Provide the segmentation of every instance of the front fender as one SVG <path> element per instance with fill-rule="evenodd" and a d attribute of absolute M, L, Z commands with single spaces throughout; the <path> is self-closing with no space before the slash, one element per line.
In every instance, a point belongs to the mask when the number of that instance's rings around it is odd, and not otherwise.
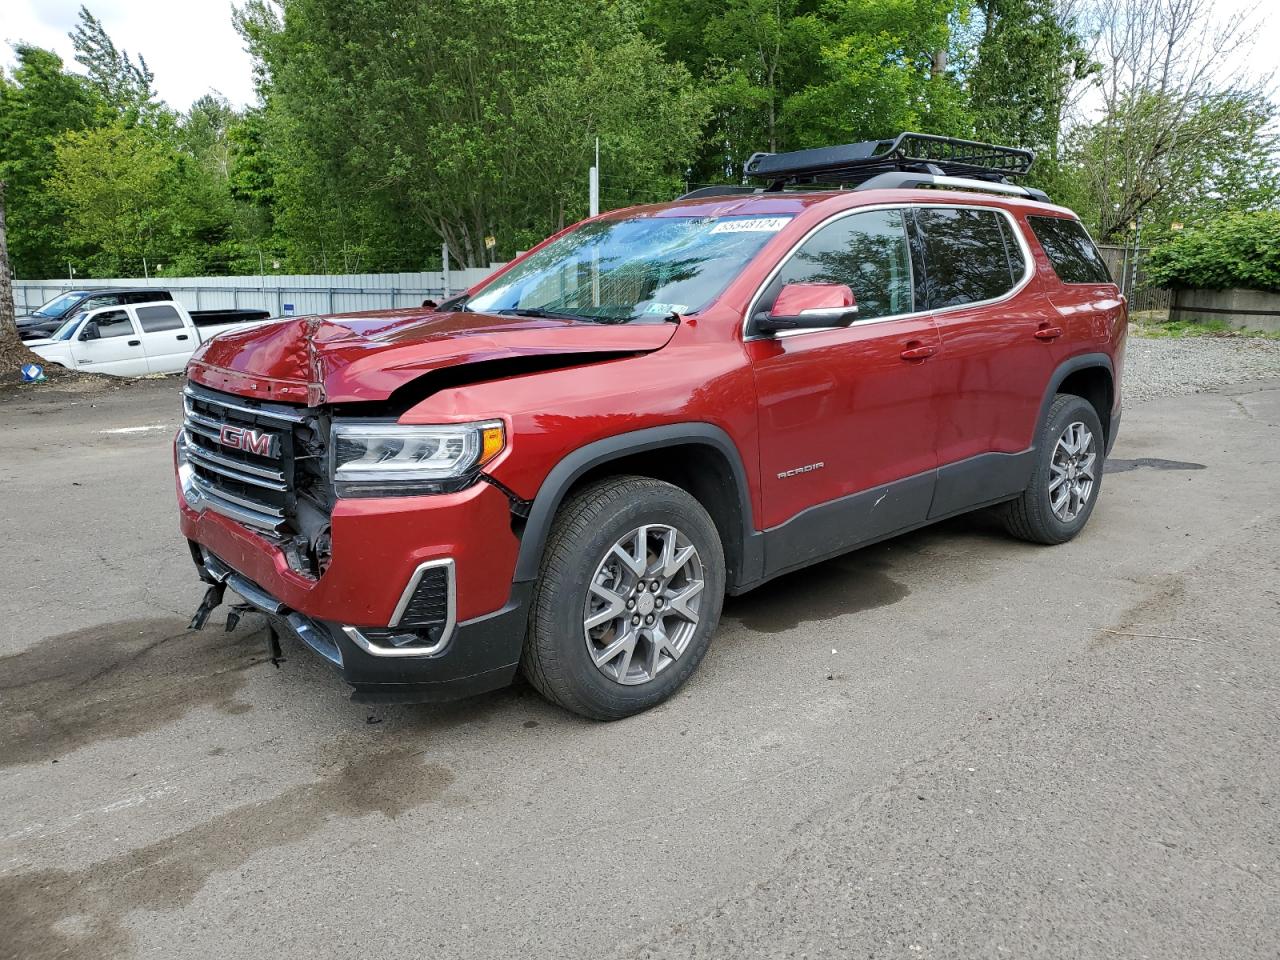
<path fill-rule="evenodd" d="M 723 456 L 730 466 L 737 493 L 742 523 L 743 561 L 738 579 L 744 583 L 759 579 L 763 566 L 763 550 L 759 535 L 754 526 L 750 492 L 741 454 L 728 433 L 719 427 L 706 422 L 682 422 L 632 431 L 592 442 L 569 453 L 552 468 L 533 499 L 521 541 L 514 578 L 517 583 L 535 580 L 539 574 L 543 553 L 552 522 L 569 489 L 588 471 L 612 460 L 665 447 L 699 444 L 711 447 Z"/>

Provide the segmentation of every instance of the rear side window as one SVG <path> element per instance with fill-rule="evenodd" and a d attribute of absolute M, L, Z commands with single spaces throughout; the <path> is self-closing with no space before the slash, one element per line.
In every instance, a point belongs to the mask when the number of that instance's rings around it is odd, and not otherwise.
<path fill-rule="evenodd" d="M 144 332 L 157 332 L 183 328 L 182 319 L 174 307 L 162 304 L 151 306 L 141 306 L 136 308 L 136 313 Z"/>
<path fill-rule="evenodd" d="M 1020 280 L 1025 270 L 1023 253 L 1004 216 L 996 210 L 962 209 L 930 206 L 917 208 L 915 215 L 922 243 L 926 269 L 928 308 L 937 309 L 997 299 L 1010 291 Z"/>
<path fill-rule="evenodd" d="M 1028 220 L 1034 233 L 1049 259 L 1058 278 L 1065 283 L 1112 283 L 1109 272 L 1096 247 L 1079 221 L 1064 218 L 1031 216 Z"/>

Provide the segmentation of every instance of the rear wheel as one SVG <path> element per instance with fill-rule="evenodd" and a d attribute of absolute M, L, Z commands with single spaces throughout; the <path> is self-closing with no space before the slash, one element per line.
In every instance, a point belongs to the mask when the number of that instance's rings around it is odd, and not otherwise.
<path fill-rule="evenodd" d="M 1088 521 L 1098 497 L 1103 472 L 1105 441 L 1100 419 L 1091 403 L 1076 395 L 1058 395 L 1054 399 L 1038 439 L 1037 461 L 1031 483 L 1019 498 L 1003 506 L 1003 519 L 1007 530 L 1018 538 L 1042 544 L 1059 544 L 1074 538 Z"/>
<path fill-rule="evenodd" d="M 567 500 L 554 522 L 533 600 L 530 625 L 522 658 L 522 670 L 537 689 L 551 701 L 581 715 L 597 719 L 617 719 L 645 710 L 670 696 L 688 678 L 703 657 L 719 619 L 725 580 L 723 551 L 714 523 L 694 497 L 678 487 L 646 477 L 617 477 L 591 485 Z"/>

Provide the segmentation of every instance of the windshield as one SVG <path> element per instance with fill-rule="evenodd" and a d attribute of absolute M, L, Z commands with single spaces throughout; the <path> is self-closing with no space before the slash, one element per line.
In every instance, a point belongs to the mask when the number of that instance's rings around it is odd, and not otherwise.
<path fill-rule="evenodd" d="M 34 311 L 33 316 L 51 318 L 59 316 L 86 294 L 82 291 L 65 293 L 49 301 Z"/>
<path fill-rule="evenodd" d="M 55 340 L 71 340 L 77 327 L 88 311 L 78 311 L 67 319 L 50 335 L 50 339 Z"/>
<path fill-rule="evenodd" d="M 467 309 L 485 312 L 506 312 L 569 317 L 603 323 L 662 322 L 673 314 L 695 313 L 711 303 L 772 236 L 789 223 L 790 216 L 762 217 L 649 217 L 589 223 L 549 245 L 509 271 L 466 303 Z"/>

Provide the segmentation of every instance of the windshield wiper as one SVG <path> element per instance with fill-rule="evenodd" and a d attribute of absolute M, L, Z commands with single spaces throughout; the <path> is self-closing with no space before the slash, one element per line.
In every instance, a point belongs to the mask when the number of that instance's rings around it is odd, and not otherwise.
<path fill-rule="evenodd" d="M 493 312 L 502 315 L 508 315 L 544 319 L 558 319 L 595 322 L 596 318 L 564 312 L 548 311 L 542 308 L 505 308 Z"/>

